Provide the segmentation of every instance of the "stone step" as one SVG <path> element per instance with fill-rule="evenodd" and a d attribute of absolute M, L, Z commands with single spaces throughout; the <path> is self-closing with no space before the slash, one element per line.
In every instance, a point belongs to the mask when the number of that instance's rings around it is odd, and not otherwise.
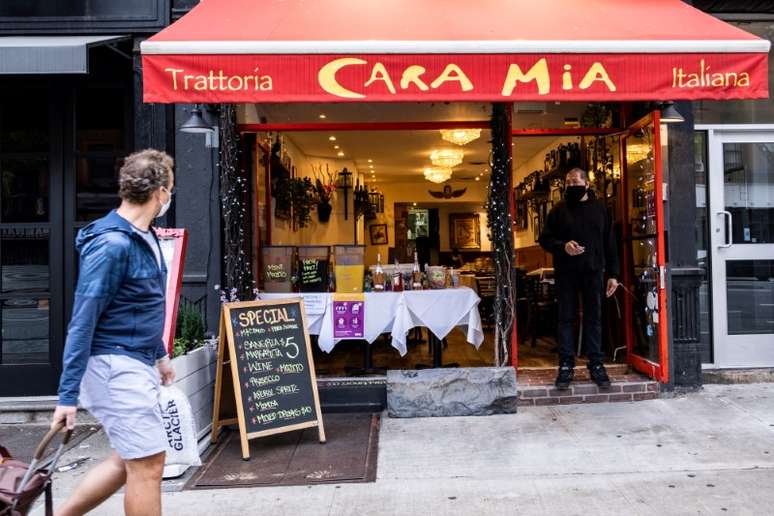
<path fill-rule="evenodd" d="M 519 407 L 589 403 L 632 401 L 639 401 L 659 398 L 660 384 L 637 375 L 626 375 L 633 377 L 622 381 L 616 378 L 611 378 L 613 382 L 609 389 L 601 389 L 591 381 L 576 381 L 572 383 L 569 390 L 561 391 L 555 388 L 552 383 L 545 385 L 536 385 L 518 384 Z"/>

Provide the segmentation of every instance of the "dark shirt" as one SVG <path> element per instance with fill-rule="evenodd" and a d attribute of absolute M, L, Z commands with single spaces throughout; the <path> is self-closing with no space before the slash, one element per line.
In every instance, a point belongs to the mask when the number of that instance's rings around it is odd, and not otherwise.
<path fill-rule="evenodd" d="M 593 192 L 589 191 L 589 200 L 570 204 L 563 200 L 555 205 L 548 215 L 538 241 L 545 250 L 553 254 L 556 274 L 591 272 L 589 271 L 604 271 L 608 277 L 619 277 L 618 253 L 611 222 L 604 204 L 596 199 Z M 565 251 L 565 245 L 569 240 L 573 240 L 586 249 L 581 255 L 571 256 Z"/>

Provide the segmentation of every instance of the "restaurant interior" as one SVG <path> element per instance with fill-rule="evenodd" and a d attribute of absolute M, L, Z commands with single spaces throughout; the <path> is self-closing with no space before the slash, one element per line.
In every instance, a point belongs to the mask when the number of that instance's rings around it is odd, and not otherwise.
<path fill-rule="evenodd" d="M 491 103 L 343 104 L 243 105 L 237 115 L 242 132 L 254 135 L 252 200 L 255 264 L 261 292 L 373 292 L 420 289 L 439 291 L 426 310 L 443 315 L 450 289 L 470 288 L 479 299 L 478 310 L 483 338 L 479 344 L 464 327 L 456 327 L 441 340 L 421 325 L 409 331 L 402 353 L 387 330 L 370 343 L 356 339 L 338 341 L 332 349 L 314 345 L 317 373 L 322 376 L 382 375 L 386 369 L 495 366 L 494 301 L 497 284 L 487 219 L 492 149 L 490 124 Z M 625 287 L 603 304 L 603 349 L 610 364 L 627 362 L 627 337 L 642 356 L 653 356 L 658 347 L 658 310 L 651 297 L 655 287 L 657 238 L 654 193 L 654 133 L 648 126 L 622 137 L 620 105 L 556 102 L 514 103 L 512 117 L 514 263 L 516 270 L 516 365 L 530 371 L 557 367 L 557 313 L 551 256 L 535 242 L 553 204 L 561 199 L 565 173 L 576 165 L 588 170 L 595 196 L 608 207 L 616 236 Z M 324 271 L 316 270 L 315 285 L 303 285 L 302 265 L 309 256 L 326 263 Z M 293 273 L 279 279 L 266 274 L 268 264 L 284 260 Z M 344 265 L 361 262 L 355 286 L 344 285 Z M 577 330 L 579 364 L 584 364 L 581 332 Z M 424 274 L 417 284 L 415 263 Z"/>

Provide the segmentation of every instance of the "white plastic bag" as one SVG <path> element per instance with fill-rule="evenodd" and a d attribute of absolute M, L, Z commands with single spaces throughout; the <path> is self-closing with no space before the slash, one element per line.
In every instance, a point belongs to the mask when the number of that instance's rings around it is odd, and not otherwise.
<path fill-rule="evenodd" d="M 196 427 L 188 398 L 179 388 L 173 386 L 161 386 L 159 400 L 168 445 L 166 452 L 165 465 L 200 466 L 201 462 L 199 455 Z"/>

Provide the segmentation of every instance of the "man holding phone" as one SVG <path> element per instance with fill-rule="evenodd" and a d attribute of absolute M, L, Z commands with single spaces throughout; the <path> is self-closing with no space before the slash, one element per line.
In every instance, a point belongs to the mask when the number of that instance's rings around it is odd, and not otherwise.
<path fill-rule="evenodd" d="M 575 357 L 575 343 L 573 327 L 578 311 L 579 296 L 583 306 L 582 336 L 591 378 L 598 385 L 603 388 L 610 387 L 610 381 L 603 363 L 604 355 L 601 350 L 601 294 L 604 287 L 607 297 L 612 296 L 618 287 L 617 277 L 619 273 L 617 250 L 611 222 L 604 204 L 596 199 L 594 192 L 589 188 L 587 171 L 576 167 L 566 174 L 564 200 L 556 204 L 548 215 L 539 239 L 539 244 L 553 256 L 558 307 L 559 372 L 555 383 L 558 389 L 567 390 L 574 377 Z"/>

